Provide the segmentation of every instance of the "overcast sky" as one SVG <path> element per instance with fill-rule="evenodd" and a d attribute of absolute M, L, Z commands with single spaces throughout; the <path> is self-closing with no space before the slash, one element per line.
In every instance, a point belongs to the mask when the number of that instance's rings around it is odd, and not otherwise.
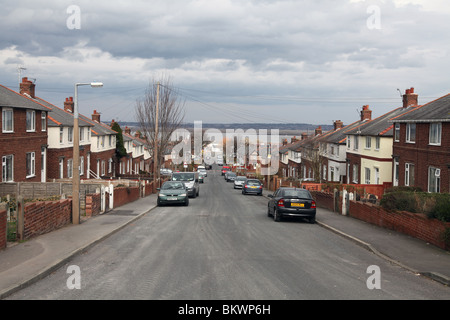
<path fill-rule="evenodd" d="M 19 67 L 24 67 L 22 75 L 36 80 L 36 95 L 61 107 L 66 97 L 74 96 L 74 83 L 97 81 L 105 83 L 102 89 L 79 88 L 79 111 L 89 117 L 94 109 L 102 114 L 102 120 L 135 121 L 135 101 L 144 95 L 145 89 L 152 81 L 168 75 L 186 103 L 186 122 L 258 122 L 332 124 L 336 119 L 348 124 L 358 119 L 358 109 L 369 104 L 375 117 L 401 106 L 400 90 L 403 94 L 407 88 L 414 87 L 421 105 L 450 92 L 450 0 L 386 0 L 382 1 L 328 0 L 178 0 L 123 1 L 0 0 L 0 84 L 18 91 Z"/>

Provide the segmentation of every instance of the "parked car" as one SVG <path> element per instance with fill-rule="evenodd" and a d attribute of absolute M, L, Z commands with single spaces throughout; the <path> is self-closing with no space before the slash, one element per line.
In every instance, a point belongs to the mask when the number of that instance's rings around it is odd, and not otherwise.
<path fill-rule="evenodd" d="M 246 176 L 237 176 L 234 181 L 234 189 L 242 189 L 243 185 L 247 178 Z"/>
<path fill-rule="evenodd" d="M 315 223 L 316 213 L 316 203 L 308 190 L 299 188 L 280 187 L 274 194 L 268 195 L 270 199 L 268 203 L 268 216 L 273 217 L 274 221 L 281 221 L 285 217 L 296 217 L 307 218 L 310 223 Z"/>
<path fill-rule="evenodd" d="M 171 179 L 173 181 L 178 181 L 183 182 L 186 186 L 188 193 L 189 197 L 193 197 L 194 198 L 198 196 L 199 196 L 199 188 L 200 190 L 199 181 L 199 173 L 197 172 L 174 172 Z"/>
<path fill-rule="evenodd" d="M 161 168 L 160 170 L 160 174 L 163 175 L 170 175 L 172 174 L 172 170 L 170 169 L 165 168 Z"/>
<path fill-rule="evenodd" d="M 246 179 L 242 187 L 242 194 L 246 195 L 247 194 L 256 194 L 260 196 L 262 196 L 263 192 L 263 186 L 261 182 L 257 179 Z"/>
<path fill-rule="evenodd" d="M 167 204 L 182 204 L 186 206 L 189 206 L 188 190 L 183 182 L 173 181 L 165 181 L 161 187 L 162 188 L 157 188 L 159 191 L 157 201 L 157 205 L 160 206 Z"/>
<path fill-rule="evenodd" d="M 224 176 L 226 172 L 231 171 L 231 168 L 228 166 L 223 166 L 221 170 L 222 176 Z"/>
<path fill-rule="evenodd" d="M 236 173 L 232 172 L 228 172 L 226 175 L 226 180 L 227 182 L 231 182 L 235 180 L 237 176 Z"/>
<path fill-rule="evenodd" d="M 205 166 L 198 166 L 197 171 L 200 173 L 198 174 L 205 176 L 203 177 L 207 177 L 207 171 Z"/>

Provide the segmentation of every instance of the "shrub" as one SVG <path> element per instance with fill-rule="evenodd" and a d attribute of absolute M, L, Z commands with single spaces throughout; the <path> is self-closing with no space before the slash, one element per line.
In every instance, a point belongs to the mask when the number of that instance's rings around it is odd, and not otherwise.
<path fill-rule="evenodd" d="M 435 197 L 435 203 L 434 207 L 429 213 L 429 217 L 438 219 L 439 220 L 446 222 L 450 222 L 450 194 L 436 194 Z"/>
<path fill-rule="evenodd" d="M 416 198 L 414 193 L 402 191 L 397 191 L 384 194 L 382 200 L 381 198 L 380 205 L 385 209 L 391 211 L 395 211 L 397 210 L 402 211 L 406 211 L 414 213 L 417 212 L 416 205 Z"/>

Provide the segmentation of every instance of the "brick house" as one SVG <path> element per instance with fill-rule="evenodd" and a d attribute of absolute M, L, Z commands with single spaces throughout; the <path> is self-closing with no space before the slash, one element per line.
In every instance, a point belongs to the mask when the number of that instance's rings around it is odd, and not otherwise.
<path fill-rule="evenodd" d="M 438 99 L 416 108 L 400 116 L 393 118 L 391 121 L 395 129 L 395 133 L 393 141 L 393 167 L 394 185 L 419 187 L 424 191 L 433 192 L 450 193 L 450 94 L 449 94 Z"/>
<path fill-rule="evenodd" d="M 19 93 L 0 85 L 0 107 L 1 111 L 0 132 L 0 157 L 2 161 L 2 173 L 1 182 L 37 182 L 46 181 L 47 177 L 47 171 L 46 160 L 47 156 L 48 118 L 48 114 L 51 110 L 39 102 L 35 97 L 35 84 L 26 78 L 23 78 Z"/>
<path fill-rule="evenodd" d="M 362 124 L 347 132 L 347 176 L 348 183 L 359 184 L 375 184 L 392 183 L 392 152 L 393 146 L 394 126 L 390 120 L 416 108 L 417 108 L 417 94 L 408 89 L 404 97 L 404 103 L 402 107 L 393 110 L 375 119 L 370 120 L 371 115 L 371 111 L 368 106 L 364 106 L 361 112 L 361 118 Z"/>
<path fill-rule="evenodd" d="M 88 165 L 89 169 L 87 174 L 87 178 L 114 177 L 116 176 L 116 137 L 117 133 L 108 126 L 100 121 L 101 115 L 94 109 L 91 119 L 83 115 L 79 115 L 80 119 L 92 125 L 91 130 L 91 141 L 89 161 Z"/>
<path fill-rule="evenodd" d="M 48 179 L 70 179 L 73 175 L 73 135 L 74 115 L 73 117 L 74 105 L 73 98 L 66 98 L 64 105 L 64 109 L 58 107 L 44 100 L 37 98 L 41 103 L 52 110 L 51 115 L 48 116 Z M 90 158 L 91 138 L 91 128 L 93 125 L 85 121 L 79 117 L 80 153 L 80 179 L 88 179 Z"/>

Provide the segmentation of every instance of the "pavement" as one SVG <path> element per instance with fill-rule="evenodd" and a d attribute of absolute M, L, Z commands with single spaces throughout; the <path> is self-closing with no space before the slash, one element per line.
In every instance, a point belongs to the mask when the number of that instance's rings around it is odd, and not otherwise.
<path fill-rule="evenodd" d="M 10 246 L 0 252 L 0 299 L 4 299 L 10 295 L 42 279 L 68 262 L 74 257 L 111 235 L 144 216 L 157 206 L 154 194 L 86 220 L 77 225 L 70 225 L 49 233 L 41 235 L 27 241 Z M 317 208 L 316 224 L 351 240 L 377 255 L 416 274 L 430 278 L 446 286 L 450 286 L 450 252 L 438 248 L 423 241 L 346 216 L 341 215 L 325 209 Z"/>

